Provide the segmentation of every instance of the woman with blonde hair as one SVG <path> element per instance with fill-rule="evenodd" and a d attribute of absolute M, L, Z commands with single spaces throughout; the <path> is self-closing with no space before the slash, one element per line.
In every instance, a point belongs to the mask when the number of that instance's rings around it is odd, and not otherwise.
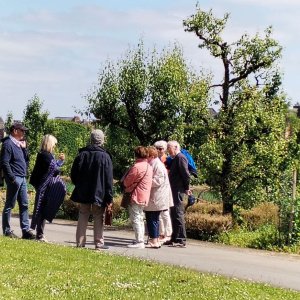
<path fill-rule="evenodd" d="M 47 242 L 44 236 L 44 229 L 46 220 L 45 215 L 45 207 L 47 202 L 44 196 L 49 183 L 52 177 L 56 176 L 60 173 L 59 169 L 63 164 L 66 156 L 62 153 L 59 154 L 59 158 L 57 161 L 54 156 L 54 150 L 57 143 L 57 139 L 52 135 L 48 134 L 43 137 L 41 144 L 40 150 L 37 156 L 35 163 L 30 179 L 30 184 L 35 188 L 36 192 L 34 207 L 31 225 L 31 229 L 36 230 L 36 239 L 39 241 Z"/>

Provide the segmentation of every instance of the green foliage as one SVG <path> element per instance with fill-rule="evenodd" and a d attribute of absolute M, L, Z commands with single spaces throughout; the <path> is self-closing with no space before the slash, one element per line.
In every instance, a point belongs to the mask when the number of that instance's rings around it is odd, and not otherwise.
<path fill-rule="evenodd" d="M 275 300 L 280 299 L 291 300 L 299 299 L 299 293 L 262 284 L 227 278 L 215 275 L 204 274 L 194 271 L 168 265 L 163 265 L 145 260 L 103 253 L 70 247 L 9 239 L 0 237 L 1 251 L 0 263 L 1 267 L 0 280 L 1 284 L 0 299 L 112 299 L 201 299 L 214 300 L 221 299 L 226 300 L 237 299 L 254 300 L 270 299 Z"/>
<path fill-rule="evenodd" d="M 45 128 L 47 121 L 49 113 L 41 111 L 43 103 L 36 94 L 32 99 L 28 101 L 28 103 L 24 111 L 24 115 L 23 122 L 25 126 L 30 130 L 26 133 L 26 137 L 28 145 L 29 153 L 32 156 L 39 151 L 40 143 L 45 131 Z"/>
<path fill-rule="evenodd" d="M 5 129 L 6 133 L 9 133 L 10 128 L 13 123 L 14 120 L 13 115 L 11 112 L 9 112 L 6 117 L 5 125 Z"/>
<path fill-rule="evenodd" d="M 58 141 L 58 145 L 56 149 L 57 154 L 61 152 L 64 152 L 66 156 L 65 162 L 61 170 L 64 175 L 69 175 L 72 164 L 74 159 L 78 153 L 78 149 L 84 147 L 88 143 L 90 135 L 91 129 L 89 126 L 84 125 L 69 121 L 61 120 L 48 120 L 45 126 L 45 133 L 51 134 L 55 136 Z"/>
<path fill-rule="evenodd" d="M 150 54 L 145 51 L 141 42 L 136 49 L 128 51 L 124 59 L 119 60 L 116 64 L 108 62 L 100 73 L 97 86 L 94 92 L 87 97 L 89 103 L 88 114 L 92 114 L 99 120 L 99 124 L 103 127 L 108 126 L 108 133 L 114 137 L 109 137 L 107 147 L 112 153 L 117 162 L 116 171 L 119 177 L 122 167 L 129 165 L 129 160 L 132 155 L 132 149 L 138 144 L 147 145 L 161 139 L 167 140 L 175 139 L 184 145 L 191 145 L 190 141 L 196 135 L 196 131 L 200 132 L 205 123 L 202 119 L 207 119 L 209 115 L 206 102 L 208 98 L 208 80 L 191 72 L 185 62 L 181 51 L 177 45 L 172 49 L 163 50 L 159 55 L 154 49 Z M 192 146 L 189 150 L 193 152 Z"/>
<path fill-rule="evenodd" d="M 270 250 L 278 250 L 277 244 L 278 238 L 278 232 L 276 226 L 272 225 L 265 225 L 253 231 L 250 231 L 246 229 L 238 229 L 231 231 L 222 233 L 218 236 L 216 236 L 214 240 L 221 243 L 229 245 L 259 249 Z"/>
<path fill-rule="evenodd" d="M 139 145 L 139 143 L 136 137 L 127 131 L 123 129 L 118 128 L 112 125 L 109 125 L 106 130 L 107 139 L 104 146 L 106 150 L 110 153 L 112 157 L 114 176 L 115 179 L 118 179 L 122 177 L 127 169 L 131 166 L 134 161 L 134 148 Z"/>

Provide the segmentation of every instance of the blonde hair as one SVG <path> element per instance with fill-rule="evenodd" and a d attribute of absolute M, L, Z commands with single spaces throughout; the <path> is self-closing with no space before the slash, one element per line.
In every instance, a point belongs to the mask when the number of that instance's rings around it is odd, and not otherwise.
<path fill-rule="evenodd" d="M 42 140 L 40 150 L 42 151 L 46 151 L 52 153 L 53 153 L 55 145 L 57 144 L 57 139 L 52 135 L 48 134 L 44 136 Z"/>

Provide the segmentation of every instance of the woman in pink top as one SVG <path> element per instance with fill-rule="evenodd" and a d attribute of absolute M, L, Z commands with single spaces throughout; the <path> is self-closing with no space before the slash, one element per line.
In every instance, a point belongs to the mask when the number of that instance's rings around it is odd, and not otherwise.
<path fill-rule="evenodd" d="M 144 215 L 143 211 L 145 206 L 147 206 L 149 200 L 152 182 L 152 167 L 148 163 L 148 152 L 147 148 L 142 146 L 138 146 L 134 151 L 136 160 L 134 165 L 130 169 L 122 180 L 126 192 L 132 192 L 131 201 L 129 208 L 129 214 L 130 218 L 135 234 L 135 241 L 127 247 L 131 248 L 136 248 L 141 249 L 145 248 L 144 241 L 145 228 L 144 225 Z"/>

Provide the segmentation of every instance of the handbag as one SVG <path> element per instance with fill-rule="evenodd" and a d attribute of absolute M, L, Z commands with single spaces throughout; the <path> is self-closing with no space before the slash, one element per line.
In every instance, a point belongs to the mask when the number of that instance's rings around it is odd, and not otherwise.
<path fill-rule="evenodd" d="M 128 208 L 129 205 L 131 200 L 132 193 L 133 191 L 131 192 L 124 192 L 122 197 L 120 206 L 124 208 Z"/>
<path fill-rule="evenodd" d="M 191 193 L 188 197 L 188 199 L 187 206 L 191 206 L 195 204 L 196 200 L 195 196 L 192 194 Z"/>
<path fill-rule="evenodd" d="M 59 175 L 56 176 L 51 178 L 49 182 L 44 196 L 46 200 L 46 204 L 44 208 L 44 213 L 45 219 L 51 223 L 52 221 L 55 217 L 60 207 L 64 200 L 66 193 L 66 186 L 64 182 Z"/>
<path fill-rule="evenodd" d="M 144 178 L 147 172 L 148 168 L 148 164 L 147 162 L 147 167 L 145 173 L 142 178 L 141 178 L 139 182 L 137 182 L 135 187 L 134 188 L 131 192 L 124 192 L 122 197 L 120 206 L 124 208 L 128 208 L 129 204 L 130 205 L 132 194 L 138 185 Z M 121 182 L 123 183 L 124 180 L 129 171 L 129 169 L 123 177 Z"/>
<path fill-rule="evenodd" d="M 112 224 L 112 211 L 111 209 L 107 209 L 106 207 L 105 216 L 104 225 L 111 226 Z"/>

